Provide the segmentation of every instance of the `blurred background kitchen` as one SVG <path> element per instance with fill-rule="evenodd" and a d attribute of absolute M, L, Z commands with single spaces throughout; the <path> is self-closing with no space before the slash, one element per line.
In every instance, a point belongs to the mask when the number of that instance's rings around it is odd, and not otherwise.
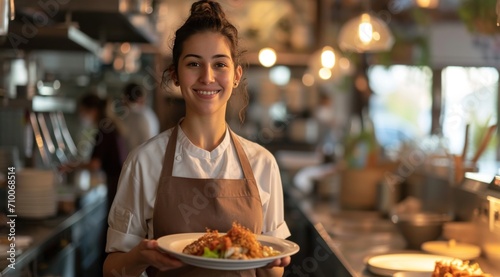
<path fill-rule="evenodd" d="M 398 252 L 435 253 L 478 262 L 482 268 L 496 276 L 500 276 L 500 183 L 499 170 L 500 148 L 498 136 L 500 42 L 496 0 L 220 0 L 230 18 L 239 29 L 246 54 L 245 77 L 250 98 L 243 125 L 238 116 L 242 99 L 231 99 L 227 120 L 236 132 L 265 146 L 274 154 L 282 170 L 287 222 L 301 250 L 286 270 L 287 276 L 375 276 L 378 268 L 366 261 L 374 255 Z M 155 112 L 161 132 L 175 125 L 182 111 L 182 100 L 172 84 L 162 82 L 163 71 L 169 64 L 173 32 L 187 16 L 192 1 L 156 0 L 50 0 L 44 1 L 0 0 L 0 140 L 1 226 L 0 249 L 2 276 L 99 276 L 107 209 L 107 177 L 103 170 L 77 167 L 90 161 L 95 143 L 95 127 L 85 123 L 79 111 L 79 100 L 89 92 L 108 100 L 108 110 L 120 121 L 131 111 L 123 100 L 124 87 L 130 83 L 139 84 L 145 96 L 145 104 Z M 16 214 L 15 270 L 9 268 L 9 226 L 5 225 L 8 214 Z M 15 212 L 9 211 L 8 167 L 16 167 Z M 73 170 L 60 171 L 61 166 L 72 164 Z M 434 243 L 446 242 L 444 250 Z"/>

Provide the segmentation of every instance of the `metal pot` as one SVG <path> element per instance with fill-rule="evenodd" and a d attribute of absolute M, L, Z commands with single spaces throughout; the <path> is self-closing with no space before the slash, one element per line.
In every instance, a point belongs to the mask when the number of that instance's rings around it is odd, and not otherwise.
<path fill-rule="evenodd" d="M 391 219 L 396 225 L 407 242 L 408 248 L 415 249 L 419 249 L 424 242 L 435 240 L 441 236 L 444 223 L 451 221 L 452 217 L 447 214 L 424 212 L 418 213 L 410 213 L 393 215 Z"/>

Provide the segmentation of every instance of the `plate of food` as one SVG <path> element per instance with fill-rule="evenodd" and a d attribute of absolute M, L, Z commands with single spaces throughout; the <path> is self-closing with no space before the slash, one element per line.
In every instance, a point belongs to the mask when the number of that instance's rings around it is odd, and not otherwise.
<path fill-rule="evenodd" d="M 445 277 L 452 276 L 475 277 L 492 277 L 491 274 L 484 273 L 477 263 L 472 263 L 469 261 L 464 261 L 452 257 L 417 253 L 403 253 L 399 254 L 390 254 L 374 256 L 368 260 L 368 269 L 373 273 L 381 276 L 404 277 Z"/>
<path fill-rule="evenodd" d="M 436 262 L 439 261 L 453 261 L 455 258 L 444 256 L 415 253 L 395 253 L 393 254 L 388 254 L 373 256 L 367 262 L 369 271 L 375 274 L 383 276 L 391 276 L 398 272 L 425 272 L 429 273 L 429 277 L 431 277 L 431 273 L 434 271 Z"/>
<path fill-rule="evenodd" d="M 269 236 L 255 234 L 246 228 L 240 225 L 235 223 L 227 233 L 220 233 L 215 230 L 209 230 L 205 233 L 187 233 L 175 234 L 161 237 L 157 240 L 159 245 L 160 249 L 189 265 L 211 269 L 224 270 L 242 270 L 258 268 L 265 266 L 274 260 L 295 254 L 299 251 L 299 246 L 295 243 L 287 240 Z"/>

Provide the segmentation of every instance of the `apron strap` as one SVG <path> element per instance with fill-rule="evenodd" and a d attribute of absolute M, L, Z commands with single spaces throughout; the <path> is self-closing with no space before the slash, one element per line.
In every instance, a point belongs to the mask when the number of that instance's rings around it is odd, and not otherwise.
<path fill-rule="evenodd" d="M 173 130 L 169 139 L 166 150 L 165 152 L 163 165 L 161 174 L 161 178 L 169 176 L 172 176 L 173 168 L 173 164 L 175 156 L 176 145 L 178 130 L 178 125 L 176 125 Z"/>
<path fill-rule="evenodd" d="M 251 167 L 247 156 L 244 151 L 239 139 L 233 131 L 229 128 L 228 129 L 229 131 L 239 159 L 244 175 L 245 179 L 250 180 L 255 180 L 252 168 Z"/>

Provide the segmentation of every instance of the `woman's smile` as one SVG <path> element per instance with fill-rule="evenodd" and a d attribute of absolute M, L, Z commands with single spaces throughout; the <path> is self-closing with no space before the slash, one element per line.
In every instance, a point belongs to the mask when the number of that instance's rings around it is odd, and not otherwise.
<path fill-rule="evenodd" d="M 217 94 L 221 92 L 221 90 L 216 90 L 198 89 L 194 89 L 194 92 L 200 97 L 204 99 L 210 99 L 214 97 Z"/>

